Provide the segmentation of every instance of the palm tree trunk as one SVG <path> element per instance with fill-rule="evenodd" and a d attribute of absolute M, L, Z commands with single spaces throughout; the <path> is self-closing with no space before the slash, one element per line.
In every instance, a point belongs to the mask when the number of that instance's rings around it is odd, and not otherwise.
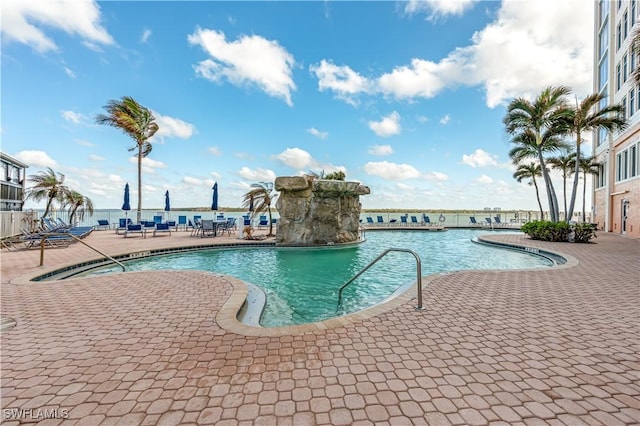
<path fill-rule="evenodd" d="M 566 172 L 563 172 L 563 197 L 564 205 L 565 221 L 568 221 L 569 215 L 568 216 L 567 203 L 567 187 L 566 182 L 567 184 L 567 179 Z"/>
<path fill-rule="evenodd" d="M 543 213 L 544 215 L 543 209 L 540 198 L 539 193 L 539 189 L 534 175 L 532 178 L 532 180 L 535 188 L 537 200 L 539 206 L 540 212 L 540 220 L 543 220 Z"/>
<path fill-rule="evenodd" d="M 541 150 L 539 148 L 538 153 L 538 159 L 541 166 L 543 177 L 547 191 L 548 202 L 550 213 L 550 218 L 552 222 L 558 222 L 558 213 L 557 198 L 555 194 L 555 191 L 545 164 L 543 155 Z"/>
<path fill-rule="evenodd" d="M 268 236 L 273 236 L 273 226 L 272 215 L 271 211 L 270 206 L 268 206 L 269 222 L 269 231 Z"/>
<path fill-rule="evenodd" d="M 583 195 L 582 214 L 582 223 L 586 222 L 586 185 L 587 173 L 585 170 L 584 174 L 583 191 Z"/>
<path fill-rule="evenodd" d="M 581 137 L 578 132 L 576 140 L 576 155 L 575 162 L 574 179 L 572 189 L 572 194 L 569 209 L 570 218 L 573 214 L 573 211 L 575 206 L 575 202 L 578 188 L 578 183 L 580 171 L 580 153 Z M 585 184 L 586 187 L 586 181 Z"/>
<path fill-rule="evenodd" d="M 142 193 L 141 188 L 142 184 L 141 173 L 142 153 L 142 149 L 143 145 L 140 143 L 138 143 L 138 157 L 137 161 L 138 169 L 138 195 L 137 218 L 137 223 L 141 222 L 142 199 Z"/>

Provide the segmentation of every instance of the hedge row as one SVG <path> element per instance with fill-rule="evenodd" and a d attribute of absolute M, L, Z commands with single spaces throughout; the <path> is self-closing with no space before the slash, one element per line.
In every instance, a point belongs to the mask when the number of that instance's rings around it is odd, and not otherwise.
<path fill-rule="evenodd" d="M 591 238 L 596 238 L 596 227 L 588 223 L 579 223 L 569 224 L 565 222 L 533 221 L 522 225 L 521 230 L 531 238 L 537 240 L 556 242 L 568 242 L 585 243 L 589 242 Z"/>

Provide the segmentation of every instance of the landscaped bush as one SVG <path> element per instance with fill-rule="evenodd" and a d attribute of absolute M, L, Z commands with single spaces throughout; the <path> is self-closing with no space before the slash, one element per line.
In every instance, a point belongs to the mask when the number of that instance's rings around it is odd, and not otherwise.
<path fill-rule="evenodd" d="M 534 221 L 524 224 L 521 228 L 522 232 L 526 233 L 531 238 L 537 240 L 555 242 L 563 242 L 570 241 L 580 243 L 586 243 L 592 238 L 596 237 L 595 233 L 595 229 L 593 225 L 586 223 L 567 224 L 566 222 Z"/>

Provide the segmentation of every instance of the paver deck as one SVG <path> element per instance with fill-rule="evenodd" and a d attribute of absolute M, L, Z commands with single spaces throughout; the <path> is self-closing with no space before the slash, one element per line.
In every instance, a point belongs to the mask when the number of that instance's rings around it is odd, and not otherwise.
<path fill-rule="evenodd" d="M 600 234 L 593 244 L 553 244 L 531 241 L 521 236 L 496 233 L 487 238 L 560 252 L 571 259 L 569 266 L 533 271 L 468 271 L 432 276 L 425 280 L 424 311 L 415 311 L 411 293 L 368 316 L 351 316 L 323 327 L 290 329 L 288 333 L 259 332 L 247 336 L 221 313 L 236 310 L 245 289 L 237 280 L 197 271 L 138 272 L 52 282 L 18 284 L 21 276 L 96 256 L 81 244 L 46 250 L 44 268 L 38 267 L 39 251 L 2 252 L 2 316 L 16 319 L 17 326 L 0 334 L 2 349 L 2 424 L 109 424 L 324 425 L 373 424 L 388 425 L 509 424 L 608 425 L 640 423 L 640 241 L 610 234 Z M 174 233 L 169 237 L 125 239 L 107 231 L 91 233 L 87 242 L 110 254 L 195 243 L 186 233 Z M 212 243 L 239 241 L 233 237 L 206 240 Z"/>

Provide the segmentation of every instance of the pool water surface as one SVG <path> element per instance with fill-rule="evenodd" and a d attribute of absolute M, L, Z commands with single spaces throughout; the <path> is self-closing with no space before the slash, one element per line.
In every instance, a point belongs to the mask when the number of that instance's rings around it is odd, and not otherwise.
<path fill-rule="evenodd" d="M 325 320 L 337 316 L 338 293 L 339 287 L 387 248 L 401 248 L 415 250 L 421 258 L 423 275 L 467 269 L 516 269 L 545 268 L 553 265 L 552 261 L 536 255 L 475 244 L 470 239 L 488 232 L 484 230 L 450 230 L 445 232 L 403 231 L 367 231 L 365 242 L 354 247 L 329 249 L 283 248 L 259 248 L 215 249 L 158 256 L 125 262 L 128 271 L 139 271 L 165 269 L 180 270 L 201 270 L 230 275 L 262 288 L 266 294 L 267 301 L 260 324 L 267 327 L 299 324 Z M 399 288 L 416 281 L 416 262 L 412 254 L 391 252 L 346 288 L 343 293 L 343 306 L 339 314 L 351 313 L 371 306 L 384 300 Z M 116 266 L 92 271 L 90 275 L 120 271 Z"/>

